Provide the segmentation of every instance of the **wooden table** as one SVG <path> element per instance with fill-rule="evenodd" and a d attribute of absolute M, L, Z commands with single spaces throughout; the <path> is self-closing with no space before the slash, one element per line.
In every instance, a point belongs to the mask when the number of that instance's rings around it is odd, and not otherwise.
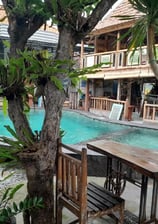
<path fill-rule="evenodd" d="M 141 183 L 140 188 L 141 186 L 140 202 L 138 222 L 139 224 L 150 223 L 158 223 L 158 221 L 156 218 L 157 201 L 158 185 L 158 151 L 146 150 L 140 148 L 127 145 L 116 142 L 104 140 L 96 140 L 98 141 L 94 141 L 87 144 L 88 149 L 90 149 L 94 151 L 107 156 L 107 172 L 111 172 L 112 168 L 112 160 L 116 159 L 119 163 L 119 167 L 121 164 L 125 164 L 133 170 L 141 174 Z M 146 214 L 146 208 L 148 184 L 148 178 L 152 178 L 153 180 L 152 198 L 151 203 L 151 208 L 150 217 L 147 221 Z"/>

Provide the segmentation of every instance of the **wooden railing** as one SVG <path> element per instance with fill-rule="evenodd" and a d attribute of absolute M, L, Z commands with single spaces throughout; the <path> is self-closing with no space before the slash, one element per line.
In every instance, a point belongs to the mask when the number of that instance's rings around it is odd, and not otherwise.
<path fill-rule="evenodd" d="M 111 51 L 99 53 L 91 54 L 86 54 L 83 56 L 82 67 L 88 67 L 92 66 L 96 64 L 105 63 L 102 67 L 103 68 L 115 68 L 135 66 L 142 65 L 147 65 L 148 63 L 147 58 L 147 50 L 146 46 L 145 46 L 138 49 L 133 53 L 133 51 L 128 51 L 127 49 L 116 51 Z M 158 48 L 158 46 L 155 47 Z"/>
<path fill-rule="evenodd" d="M 104 97 L 91 97 L 90 102 L 90 108 L 93 109 L 100 110 L 111 111 L 112 107 L 113 104 L 115 103 L 119 104 L 123 104 L 123 116 L 126 117 L 127 109 L 127 101 L 123 101 L 119 100 L 111 99 Z"/>
<path fill-rule="evenodd" d="M 158 122 L 158 104 L 151 104 L 145 103 L 144 106 L 143 116 L 143 120 L 148 121 Z"/>

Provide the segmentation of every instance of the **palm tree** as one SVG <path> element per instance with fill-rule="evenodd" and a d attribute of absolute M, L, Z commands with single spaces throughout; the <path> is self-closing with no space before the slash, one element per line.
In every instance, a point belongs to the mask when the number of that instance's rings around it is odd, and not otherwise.
<path fill-rule="evenodd" d="M 132 47 L 136 48 L 142 46 L 146 39 L 147 44 L 147 48 L 149 63 L 153 72 L 155 75 L 156 79 L 158 79 L 158 66 L 157 62 L 155 44 L 156 36 L 158 32 L 158 4 L 157 0 L 129 0 L 129 1 L 134 8 L 138 11 L 142 13 L 135 25 L 131 29 L 133 35 L 132 36 L 132 40 L 130 44 L 130 47 Z M 136 16 L 132 16 L 129 18 L 133 18 Z"/>

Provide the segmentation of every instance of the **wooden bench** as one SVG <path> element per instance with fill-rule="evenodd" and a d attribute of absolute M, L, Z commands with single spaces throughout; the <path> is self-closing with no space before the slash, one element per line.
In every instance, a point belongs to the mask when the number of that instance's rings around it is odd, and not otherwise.
<path fill-rule="evenodd" d="M 59 143 L 57 159 L 57 166 L 56 197 L 56 218 L 57 224 L 62 224 L 62 211 L 63 207 L 65 207 L 78 217 L 73 223 L 79 222 L 81 224 L 86 224 L 89 218 L 94 218 L 103 216 L 108 215 L 115 219 L 117 223 L 123 224 L 124 218 L 124 200 L 121 198 L 116 196 L 95 183 L 87 183 L 87 149 L 84 148 L 80 151 L 66 145 Z M 74 154 L 77 154 L 77 158 L 74 157 Z"/>

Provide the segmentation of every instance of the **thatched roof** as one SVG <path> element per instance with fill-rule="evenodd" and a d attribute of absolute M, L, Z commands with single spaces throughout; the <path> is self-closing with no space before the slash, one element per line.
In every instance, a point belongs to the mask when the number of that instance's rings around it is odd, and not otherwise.
<path fill-rule="evenodd" d="M 131 27 L 135 22 L 135 20 L 119 20 L 121 19 L 117 18 L 118 14 L 120 16 L 124 15 L 124 16 L 128 15 L 133 15 L 137 16 L 137 19 L 141 14 L 141 13 L 134 9 L 131 4 L 130 4 L 128 0 L 119 0 L 120 3 L 110 12 L 100 21 L 99 22 L 96 26 L 91 33 L 91 34 L 95 35 L 99 34 L 98 35 L 105 33 L 107 33 L 113 31 L 122 29 Z"/>

